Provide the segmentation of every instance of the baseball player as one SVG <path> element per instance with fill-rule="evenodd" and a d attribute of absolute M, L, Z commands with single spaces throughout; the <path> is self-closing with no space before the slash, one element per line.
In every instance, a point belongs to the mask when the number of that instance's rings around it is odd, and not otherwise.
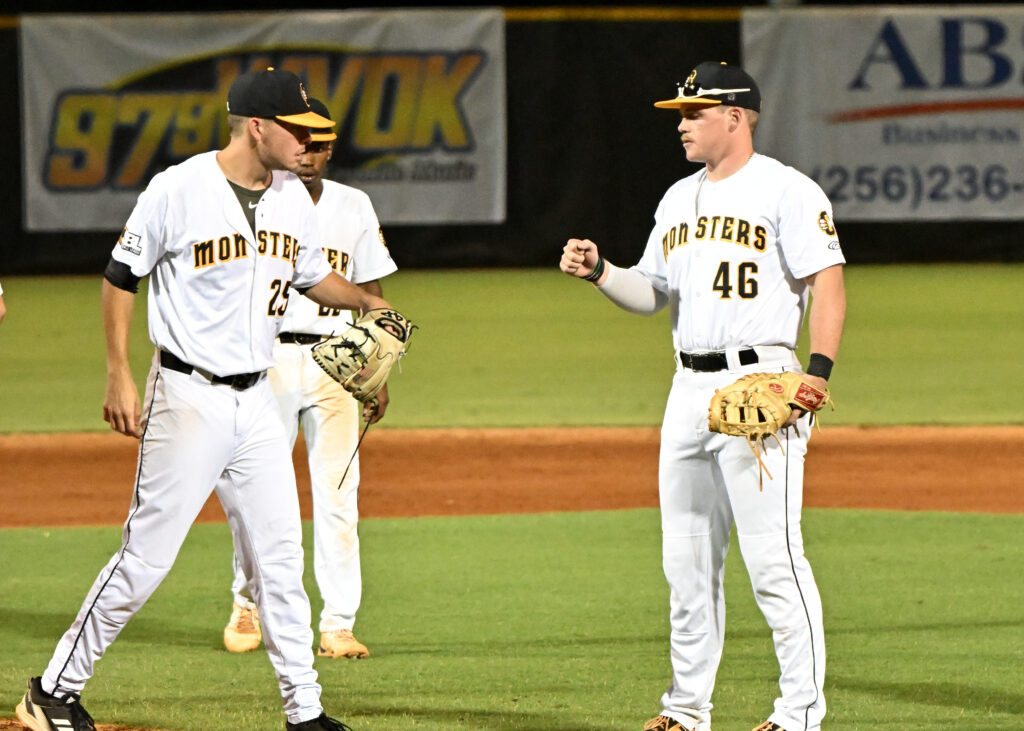
<path fill-rule="evenodd" d="M 79 698 L 96 662 L 169 571 L 192 522 L 214 487 L 224 508 L 263 621 L 264 637 L 282 695 L 287 729 L 295 731 L 341 731 L 350 727 L 323 714 L 313 658 L 310 604 L 302 585 L 303 560 L 299 511 L 288 439 L 265 371 L 272 365 L 272 348 L 293 288 L 327 307 L 365 309 L 388 305 L 333 272 L 321 249 L 315 209 L 301 182 L 291 172 L 309 139 L 308 128 L 329 128 L 333 123 L 311 111 L 298 77 L 281 69 L 242 74 L 227 93 L 231 139 L 223 150 L 200 154 L 155 176 L 130 215 L 104 274 L 103 312 L 108 358 L 108 379 L 103 411 L 113 430 L 140 438 L 135 486 L 121 547 L 102 570 L 42 676 L 33 678 L 16 712 L 19 720 L 33 731 L 96 729 Z M 141 408 L 127 359 L 128 332 L 138 279 L 149 274 L 149 333 L 156 349 Z"/>
<path fill-rule="evenodd" d="M 790 426 L 779 431 L 780 445 L 772 440 L 763 459 L 771 478 L 759 491 L 760 465 L 745 439 L 708 431 L 708 406 L 714 391 L 751 372 L 801 371 L 794 349 L 810 293 L 813 297 L 809 318 L 811 355 L 805 379 L 815 387 L 824 388 L 838 350 L 845 310 L 841 249 L 831 220 L 831 205 L 822 191 L 809 177 L 753 150 L 752 138 L 762 103 L 756 82 L 738 67 L 705 61 L 692 70 L 674 98 L 654 105 L 681 111 L 679 130 L 687 160 L 705 163 L 702 170 L 671 185 L 657 208 L 654 225 L 639 263 L 626 270 L 604 260 L 591 240 L 569 239 L 559 266 L 565 272 L 592 282 L 613 302 L 628 311 L 649 315 L 669 305 L 677 367 L 664 415 L 659 464 L 664 570 L 670 589 L 672 682 L 661 700 L 663 711 L 644 725 L 646 731 L 710 729 L 711 698 L 724 638 L 724 564 L 733 523 L 758 604 L 773 633 L 781 674 L 774 710 L 757 731 L 802 731 L 819 728 L 825 711 L 823 688 L 825 660 L 821 602 L 803 547 L 800 524 L 804 462 L 811 418 L 795 411 Z"/>
<path fill-rule="evenodd" d="M 290 443 L 294 445 L 300 422 L 305 436 L 313 499 L 314 525 L 314 572 L 325 604 L 319 622 L 321 656 L 359 658 L 369 657 L 369 650 L 352 633 L 362 591 L 359 549 L 357 492 L 359 481 L 358 454 L 345 470 L 356 451 L 359 435 L 359 402 L 329 377 L 311 357 L 311 347 L 329 336 L 344 331 L 352 321 L 350 311 L 323 307 L 305 297 L 292 297 L 283 319 L 282 330 L 274 346 L 274 368 L 269 371 L 270 382 L 280 405 Z M 397 270 L 387 248 L 369 196 L 354 188 L 322 178 L 337 135 L 330 131 L 311 130 L 311 140 L 294 171 L 306 187 L 315 205 L 323 249 L 333 269 L 374 296 L 383 296 L 379 279 Z M 235 558 L 234 609 L 224 632 L 224 644 L 229 651 L 242 652 L 258 648 L 261 637 L 258 615 L 242 564 Z M 382 419 L 389 401 L 386 385 L 373 402 L 368 402 L 362 416 L 370 424 Z M 331 116 L 321 101 L 309 99 L 312 110 L 327 119 Z"/>

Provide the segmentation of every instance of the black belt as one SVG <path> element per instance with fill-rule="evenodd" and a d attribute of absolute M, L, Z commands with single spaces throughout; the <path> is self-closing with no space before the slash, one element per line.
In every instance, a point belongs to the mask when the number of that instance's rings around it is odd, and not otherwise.
<path fill-rule="evenodd" d="M 689 354 L 680 350 L 679 355 L 681 364 L 686 368 L 701 372 L 712 372 L 728 369 L 728 363 L 725 351 Z M 738 351 L 738 357 L 740 365 L 750 365 L 760 362 L 757 353 L 754 348 L 746 348 Z"/>
<path fill-rule="evenodd" d="M 237 390 L 245 390 L 256 384 L 264 374 L 264 371 L 249 373 L 245 373 L 228 376 L 210 376 L 213 383 L 228 385 Z M 193 366 L 182 361 L 176 356 L 165 350 L 160 350 L 160 365 L 164 367 L 187 375 L 196 370 Z"/>
<path fill-rule="evenodd" d="M 283 332 L 278 335 L 278 340 L 283 343 L 306 345 L 322 342 L 327 336 L 322 335 L 288 332 Z"/>

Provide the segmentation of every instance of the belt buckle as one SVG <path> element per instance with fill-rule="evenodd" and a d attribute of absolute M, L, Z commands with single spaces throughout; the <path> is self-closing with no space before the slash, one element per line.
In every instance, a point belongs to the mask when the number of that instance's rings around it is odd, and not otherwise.
<path fill-rule="evenodd" d="M 233 390 L 243 391 L 249 389 L 259 380 L 261 373 L 254 373 L 238 374 L 231 377 L 229 386 L 230 385 Z"/>

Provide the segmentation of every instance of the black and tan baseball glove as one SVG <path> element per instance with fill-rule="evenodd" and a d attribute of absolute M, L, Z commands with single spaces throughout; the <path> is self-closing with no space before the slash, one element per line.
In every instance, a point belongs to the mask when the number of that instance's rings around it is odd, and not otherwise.
<path fill-rule="evenodd" d="M 744 376 L 733 383 L 716 391 L 709 405 L 708 426 L 711 431 L 734 436 L 744 436 L 758 460 L 759 466 L 771 477 L 760 456 L 759 448 L 764 449 L 764 441 L 771 436 L 777 437 L 778 430 L 784 427 L 795 409 L 813 413 L 832 401 L 828 390 L 822 391 L 805 381 L 801 374 L 793 372 L 776 373 L 755 373 Z"/>
<path fill-rule="evenodd" d="M 392 368 L 407 352 L 412 331 L 416 326 L 394 309 L 374 309 L 368 311 L 346 330 L 312 347 L 312 357 L 325 372 L 358 400 L 365 403 L 372 400 L 385 384 Z"/>

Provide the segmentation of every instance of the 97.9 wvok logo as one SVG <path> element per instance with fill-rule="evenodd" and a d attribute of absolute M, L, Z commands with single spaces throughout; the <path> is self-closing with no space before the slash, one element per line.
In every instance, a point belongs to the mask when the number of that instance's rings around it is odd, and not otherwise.
<path fill-rule="evenodd" d="M 329 171 L 340 179 L 393 179 L 407 174 L 394 161 L 421 153 L 451 154 L 450 171 L 432 161 L 430 174 L 446 177 L 465 175 L 473 167 L 459 158 L 475 149 L 472 131 L 460 102 L 486 63 L 486 53 L 477 49 L 448 52 L 327 52 L 296 49 L 287 51 L 234 53 L 187 61 L 139 74 L 106 88 L 65 90 L 54 102 L 42 180 L 50 190 L 80 191 L 104 189 L 141 190 L 156 173 L 195 154 L 224 147 L 228 140 L 226 97 L 232 81 L 242 72 L 274 67 L 296 72 L 311 95 L 324 101 L 335 121 L 338 135 Z"/>

